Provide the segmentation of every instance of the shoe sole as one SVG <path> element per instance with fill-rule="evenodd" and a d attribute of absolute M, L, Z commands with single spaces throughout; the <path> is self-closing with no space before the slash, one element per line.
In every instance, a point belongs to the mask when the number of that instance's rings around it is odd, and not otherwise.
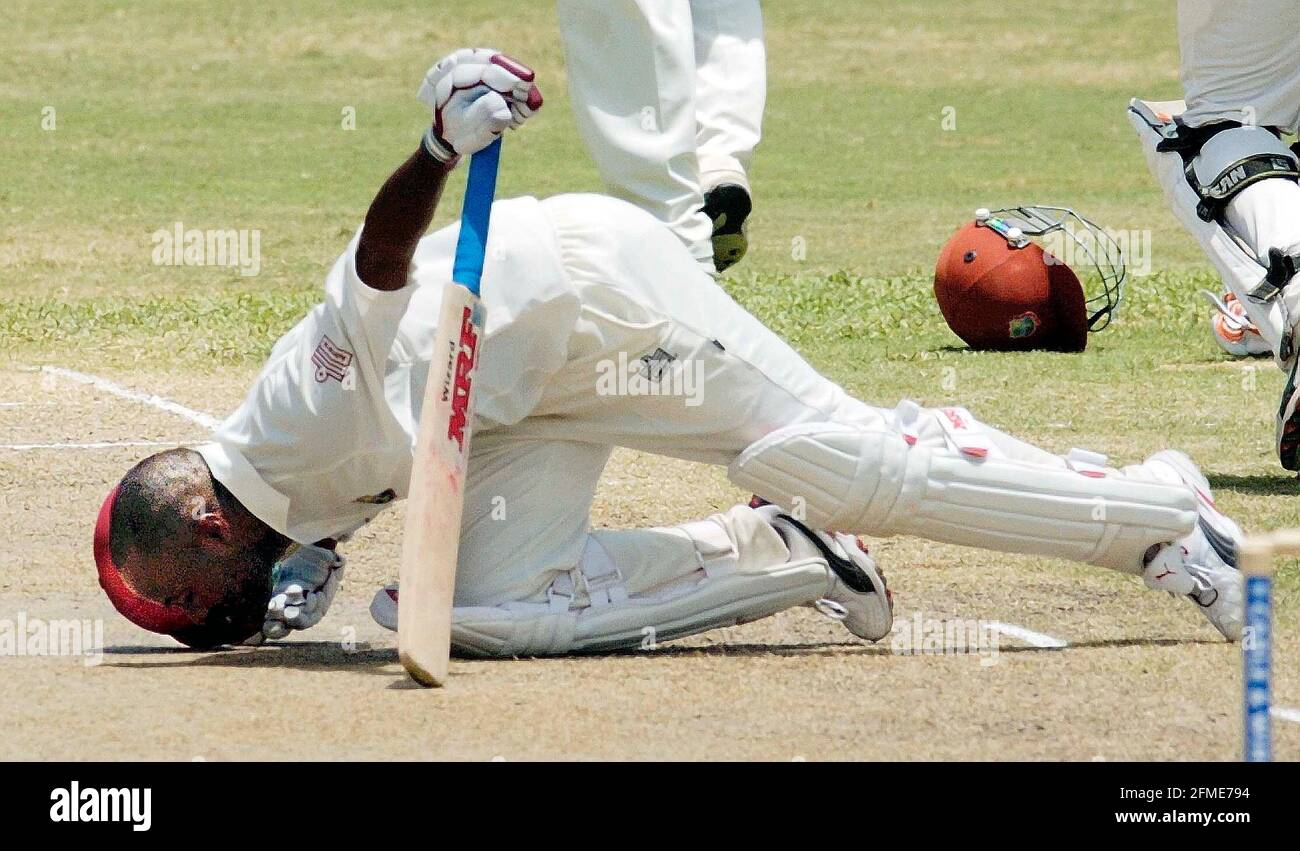
<path fill-rule="evenodd" d="M 742 232 L 738 234 L 730 234 L 716 235 L 712 238 L 715 268 L 720 272 L 724 271 L 739 262 L 747 252 L 747 236 Z"/>

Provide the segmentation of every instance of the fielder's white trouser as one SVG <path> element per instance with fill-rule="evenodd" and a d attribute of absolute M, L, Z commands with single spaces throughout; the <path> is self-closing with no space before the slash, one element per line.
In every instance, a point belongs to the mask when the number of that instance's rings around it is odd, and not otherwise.
<path fill-rule="evenodd" d="M 1149 167 L 1158 180 L 1173 211 L 1181 223 L 1197 240 L 1220 275 L 1226 287 L 1235 294 L 1279 361 L 1280 340 L 1288 330 L 1286 316 L 1292 326 L 1300 320 L 1300 286 L 1285 287 L 1278 300 L 1265 304 L 1246 297 L 1264 278 L 1265 269 L 1256 258 L 1266 259 L 1269 248 L 1277 248 L 1293 256 L 1300 253 L 1300 184 L 1280 179 L 1263 180 L 1247 187 L 1229 201 L 1224 212 L 1228 224 L 1251 251 L 1247 253 L 1217 222 L 1206 222 L 1196 214 L 1199 198 L 1185 177 L 1182 157 L 1176 152 L 1157 152 L 1160 135 L 1135 113 L 1129 112 L 1130 119 L 1141 140 Z"/>
<path fill-rule="evenodd" d="M 1088 452 L 1059 457 L 983 425 L 962 409 L 875 408 L 849 396 L 738 305 L 702 271 L 672 235 L 636 211 L 611 209 L 601 228 L 552 206 L 561 252 L 582 306 L 565 369 L 552 377 L 532 415 L 516 424 L 486 426 L 473 438 L 456 593 L 458 647 L 467 652 L 508 655 L 636 645 L 652 626 L 658 639 L 759 617 L 824 595 L 828 578 L 824 564 L 790 564 L 788 552 L 769 527 L 745 507 L 672 529 L 590 531 L 588 511 L 613 445 L 727 467 L 733 481 L 820 527 L 871 535 L 907 534 L 953 543 L 1078 560 L 1139 574 L 1147 548 L 1186 536 L 1196 524 L 1195 497 L 1187 487 L 1156 482 L 1145 468 L 1110 469 Z M 609 367 L 620 368 L 624 380 L 610 382 Z"/>
<path fill-rule="evenodd" d="M 557 7 L 574 112 L 582 138 L 611 194 L 635 203 L 672 228 L 700 264 L 712 263 L 711 222 L 702 211 L 703 193 L 722 182 L 736 182 L 748 188 L 747 172 L 750 157 L 759 140 L 766 92 L 765 55 L 759 0 L 559 0 Z"/>

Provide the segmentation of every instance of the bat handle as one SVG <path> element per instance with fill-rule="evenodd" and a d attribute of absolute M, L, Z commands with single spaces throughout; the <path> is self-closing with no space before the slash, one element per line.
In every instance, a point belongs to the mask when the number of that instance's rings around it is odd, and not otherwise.
<path fill-rule="evenodd" d="M 472 156 L 462 210 L 461 223 L 453 269 L 453 281 L 465 287 L 475 296 L 479 296 L 492 205 L 494 200 L 501 142 L 499 137 L 487 147 Z"/>

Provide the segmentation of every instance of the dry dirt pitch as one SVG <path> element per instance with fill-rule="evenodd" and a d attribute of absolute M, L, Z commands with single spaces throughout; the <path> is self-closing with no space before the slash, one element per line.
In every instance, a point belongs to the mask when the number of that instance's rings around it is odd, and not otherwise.
<path fill-rule="evenodd" d="M 1064 649 L 1045 649 L 1003 634 L 997 655 L 900 655 L 855 641 L 837 624 L 808 609 L 648 650 L 604 657 L 454 663 L 451 687 L 433 693 L 410 686 L 396 661 L 394 635 L 376 627 L 365 612 L 371 593 L 396 574 L 401 516 L 394 510 L 353 543 L 344 591 L 321 626 L 279 646 L 199 654 L 138 630 L 116 615 L 98 591 L 89 550 L 94 515 L 106 490 L 149 446 L 87 444 L 197 442 L 204 429 L 182 417 L 50 373 L 8 369 L 0 373 L 0 479 L 5 573 L 0 581 L 0 619 L 103 619 L 105 651 L 98 665 L 69 656 L 4 657 L 7 729 L 0 752 L 3 759 L 809 759 L 1235 759 L 1240 744 L 1239 650 L 1223 642 L 1189 605 L 1138 589 L 1138 580 L 1068 565 L 898 540 L 873 544 L 895 590 L 899 624 L 907 628 L 915 616 L 995 620 L 1068 642 Z M 740 498 L 718 471 L 621 451 L 610 466 L 597 507 L 597 522 L 611 526 L 673 522 L 709 513 Z M 213 414 L 227 411 L 239 400 L 251 374 L 215 374 L 204 378 L 135 371 L 103 377 Z M 1300 724 L 1279 717 L 1275 733 L 1279 758 L 1300 759 Z M 1277 656 L 1296 657 L 1295 606 L 1287 606 Z M 1279 703 L 1300 694 L 1295 666 L 1277 666 Z"/>

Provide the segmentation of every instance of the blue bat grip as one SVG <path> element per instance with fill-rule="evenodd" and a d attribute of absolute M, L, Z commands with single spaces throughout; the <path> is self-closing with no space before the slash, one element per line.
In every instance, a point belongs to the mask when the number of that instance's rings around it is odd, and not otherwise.
<path fill-rule="evenodd" d="M 454 282 L 464 286 L 475 296 L 479 296 L 492 205 L 494 199 L 501 143 L 499 138 L 487 147 L 472 156 L 462 210 L 461 223 L 456 250 L 452 277 Z"/>

